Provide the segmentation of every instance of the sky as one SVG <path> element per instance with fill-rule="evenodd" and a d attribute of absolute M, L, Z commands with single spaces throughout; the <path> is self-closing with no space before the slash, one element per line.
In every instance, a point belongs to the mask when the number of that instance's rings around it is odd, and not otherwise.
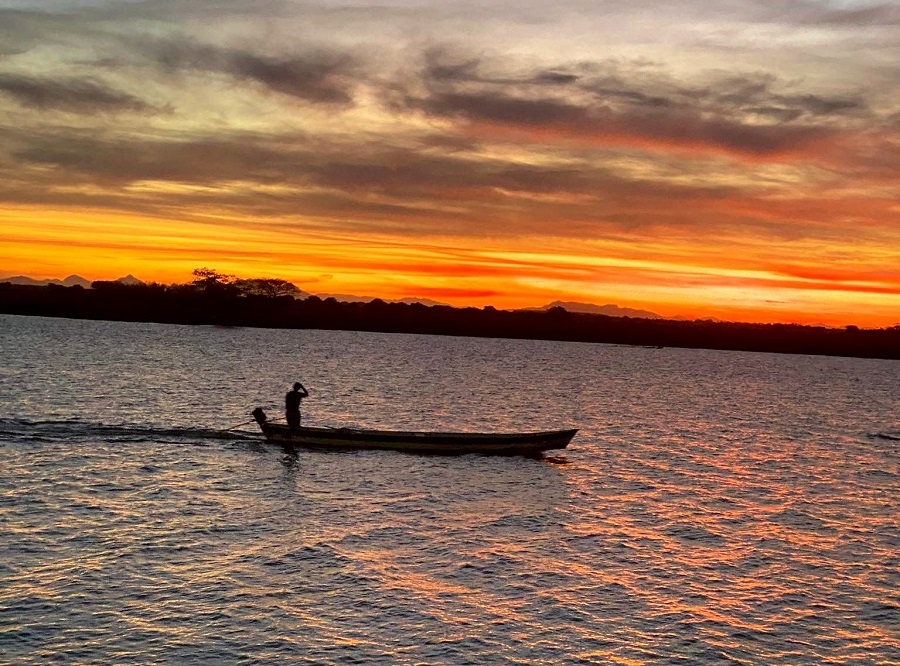
<path fill-rule="evenodd" d="M 558 300 L 637 307 L 667 316 L 877 327 L 900 324 L 900 3 L 830 0 L 573 0 L 500 2 L 281 0 L 0 0 L 0 276 L 115 278 L 131 273 L 148 282 L 188 282 L 195 267 L 248 277 L 288 279 L 305 291 L 398 298 L 414 296 L 461 306 L 532 307 Z"/>

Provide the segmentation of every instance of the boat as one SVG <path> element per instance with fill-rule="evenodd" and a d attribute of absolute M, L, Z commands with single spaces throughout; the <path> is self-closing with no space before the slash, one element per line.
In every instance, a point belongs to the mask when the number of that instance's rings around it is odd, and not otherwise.
<path fill-rule="evenodd" d="M 423 432 L 419 431 L 377 430 L 342 427 L 335 428 L 302 426 L 292 429 L 288 425 L 269 422 L 263 408 L 257 408 L 251 413 L 268 441 L 287 447 L 297 447 L 336 450 L 390 450 L 403 452 L 448 455 L 462 455 L 466 454 L 539 456 L 544 451 L 565 448 L 579 430 L 575 429 L 514 433 Z"/>

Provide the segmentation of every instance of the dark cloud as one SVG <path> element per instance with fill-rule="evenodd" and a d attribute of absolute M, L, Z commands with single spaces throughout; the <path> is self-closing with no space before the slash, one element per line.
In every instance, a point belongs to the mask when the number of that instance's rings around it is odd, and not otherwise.
<path fill-rule="evenodd" d="M 265 58 L 248 53 L 234 53 L 231 59 L 234 74 L 251 79 L 263 84 L 273 90 L 310 101 L 333 104 L 350 104 L 352 100 L 352 89 L 355 82 L 348 79 L 354 64 L 350 56 L 324 53 L 313 54 L 301 59 L 290 59 L 282 60 Z"/>
<path fill-rule="evenodd" d="M 675 102 L 671 99 L 658 93 L 647 92 L 635 89 L 624 84 L 614 87 L 607 82 L 597 85 L 592 85 L 586 88 L 596 96 L 599 101 L 607 103 L 622 103 L 635 106 L 642 106 L 659 108 L 675 106 Z"/>
<path fill-rule="evenodd" d="M 846 112 L 867 111 L 867 104 L 862 99 L 840 98 L 827 98 L 816 95 L 806 94 L 808 95 L 784 96 L 779 96 L 775 99 L 783 100 L 787 106 L 795 106 L 805 110 L 815 116 L 823 116 L 842 115 Z"/>
<path fill-rule="evenodd" d="M 572 84 L 578 81 L 580 77 L 579 75 L 557 71 L 543 71 L 536 74 L 533 80 L 537 83 L 541 83 L 555 85 L 565 85 Z"/>
<path fill-rule="evenodd" d="M 667 77 L 662 70 L 624 63 L 561 63 L 556 67 L 509 65 L 459 53 L 432 49 L 423 53 L 419 68 L 392 78 L 383 72 L 366 83 L 374 91 L 391 89 L 381 97 L 399 114 L 420 114 L 443 121 L 409 136 L 369 134 L 366 142 L 284 133 L 273 127 L 270 134 L 213 133 L 185 141 L 183 135 L 147 140 L 109 138 L 128 136 L 128 131 L 80 133 L 53 127 L 7 144 L 14 168 L 52 174 L 52 183 L 71 186 L 86 184 L 115 189 L 146 180 L 212 186 L 225 198 L 234 198 L 226 183 L 277 185 L 278 194 L 240 195 L 247 212 L 288 211 L 291 206 L 323 205 L 324 197 L 344 207 L 344 214 L 388 215 L 396 207 L 398 217 L 429 208 L 430 202 L 450 200 L 467 210 L 496 205 L 498 218 L 526 208 L 553 217 L 554 198 L 581 202 L 570 206 L 570 218 L 639 221 L 640 214 L 598 208 L 588 200 L 601 191 L 606 201 L 628 209 L 618 196 L 622 191 L 652 199 L 643 186 L 632 191 L 632 182 L 595 166 L 608 148 L 776 160 L 822 156 L 821 148 L 843 137 L 847 119 L 869 118 L 870 111 L 862 98 L 783 93 L 776 77 L 759 75 L 719 78 L 702 87 L 691 87 Z M 236 49 L 193 45 L 185 41 L 152 44 L 152 59 L 167 70 L 228 73 L 310 101 L 339 105 L 351 102 L 354 86 L 360 84 L 357 59 L 339 52 L 318 52 L 291 59 L 275 59 Z M 563 168 L 528 166 L 480 156 L 480 145 L 498 140 L 527 143 L 566 155 L 574 166 Z M 709 199 L 719 195 L 692 185 L 670 188 L 652 185 L 672 200 L 688 198 L 700 190 Z M 99 86 L 89 98 L 115 109 L 117 95 Z M 845 152 L 838 154 L 846 171 L 859 169 L 858 156 Z M 0 86 L 25 90 L 20 77 L 0 77 Z M 146 43 L 137 50 L 146 55 Z"/>
<path fill-rule="evenodd" d="M 818 206 L 759 198 L 753 186 L 715 185 L 688 178 L 676 182 L 618 172 L 595 162 L 553 166 L 478 159 L 471 153 L 441 152 L 425 143 L 396 148 L 282 135 L 239 134 L 182 141 L 104 139 L 102 133 L 30 135 L 0 129 L 0 146 L 14 146 L 5 160 L 0 155 L 0 202 L 87 207 L 208 222 L 208 208 L 257 224 L 289 219 L 296 225 L 326 223 L 336 231 L 402 234 L 413 237 L 435 233 L 451 236 L 513 236 L 548 233 L 566 237 L 632 237 L 658 233 L 692 234 L 742 232 L 777 239 L 789 231 L 792 238 L 827 237 L 829 218 Z M 868 215 L 873 213 L 845 208 L 832 215 Z M 159 187 L 157 183 L 173 183 L 180 187 Z"/>
<path fill-rule="evenodd" d="M 482 65 L 481 57 L 463 56 L 450 52 L 447 48 L 432 47 L 423 52 L 424 64 L 423 78 L 427 81 L 445 82 L 454 81 L 484 81 L 479 72 Z"/>
<path fill-rule="evenodd" d="M 778 79 L 769 73 L 729 77 L 717 81 L 702 89 L 694 89 L 688 94 L 702 101 L 704 107 L 722 114 L 737 114 L 768 109 L 774 116 L 795 119 L 802 117 L 810 121 L 860 117 L 869 111 L 867 101 L 859 96 L 828 97 L 808 93 L 790 94 L 776 91 Z"/>
<path fill-rule="evenodd" d="M 31 137 L 21 142 L 22 146 L 12 152 L 12 159 L 22 164 L 56 167 L 58 178 L 89 182 L 105 186 L 121 186 L 142 181 L 158 181 L 203 184 L 240 180 L 262 183 L 282 182 L 302 168 L 302 155 L 291 151 L 288 144 L 277 139 L 244 135 L 183 141 L 125 139 L 115 140 L 101 136 L 67 135 Z"/>
<path fill-rule="evenodd" d="M 660 72 L 645 73 L 646 68 L 619 63 L 580 63 L 506 76 L 497 73 L 498 65 L 444 50 L 426 51 L 419 79 L 395 87 L 387 97 L 394 109 L 421 113 L 434 118 L 457 121 L 461 131 L 502 136 L 503 131 L 514 131 L 521 139 L 542 142 L 559 139 L 618 145 L 630 143 L 639 148 L 694 150 L 763 158 L 802 153 L 812 146 L 839 137 L 850 125 L 875 121 L 866 101 L 861 95 L 830 97 L 807 93 L 790 93 L 790 86 L 769 75 L 722 76 L 701 87 L 682 84 Z"/>
<path fill-rule="evenodd" d="M 298 98 L 313 103 L 347 106 L 352 104 L 354 91 L 359 84 L 362 69 L 359 61 L 351 55 L 343 52 L 319 50 L 292 57 L 277 57 L 257 54 L 244 50 L 205 45 L 198 45 L 187 42 L 170 42 L 152 45 L 149 49 L 152 57 L 168 71 L 193 70 L 226 74 L 257 83 L 272 91 Z"/>
<path fill-rule="evenodd" d="M 547 132 L 556 139 L 618 144 L 631 143 L 637 147 L 655 145 L 659 148 L 711 149 L 753 156 L 779 155 L 788 152 L 800 152 L 814 142 L 827 138 L 833 133 L 824 128 L 788 124 L 754 125 L 722 117 L 708 117 L 696 109 L 687 108 L 659 111 L 631 108 L 621 110 L 602 105 L 576 104 L 557 99 L 522 99 L 487 92 L 477 93 L 436 93 L 426 98 L 409 100 L 410 108 L 421 111 L 430 116 L 455 119 L 489 126 L 487 131 L 520 130 L 527 141 L 529 131 L 537 141 L 548 141 Z"/>
<path fill-rule="evenodd" d="M 18 140 L 23 144 L 12 152 L 12 162 L 20 168 L 34 166 L 56 168 L 54 179 L 89 182 L 104 186 L 120 187 L 143 181 L 159 181 L 211 185 L 216 183 L 240 181 L 263 184 L 283 184 L 302 189 L 306 186 L 350 192 L 384 194 L 399 199 L 425 197 L 451 189 L 460 192 L 481 192 L 495 188 L 542 192 L 572 189 L 585 192 L 591 184 L 579 170 L 516 167 L 480 162 L 450 153 L 423 153 L 416 145 L 401 149 L 385 147 L 361 150 L 351 144 L 328 144 L 306 137 L 262 136 L 237 134 L 227 138 L 184 141 L 105 140 L 94 136 L 37 136 Z"/>
<path fill-rule="evenodd" d="M 569 71 L 565 68 L 555 69 L 539 69 L 534 71 L 504 72 L 504 62 L 478 55 L 467 54 L 461 50 L 444 47 L 433 46 L 424 50 L 421 56 L 424 62 L 422 74 L 423 84 L 430 86 L 444 84 L 468 84 L 472 83 L 514 86 L 538 86 L 564 87 L 577 83 L 582 77 L 581 72 Z"/>
<path fill-rule="evenodd" d="M 758 116 L 767 116 L 775 122 L 814 125 L 822 121 L 864 117 L 870 112 L 866 100 L 860 95 L 830 97 L 808 93 L 790 94 L 790 86 L 771 74 L 720 75 L 703 87 L 677 81 L 658 67 L 647 68 L 647 63 L 617 61 L 564 63 L 524 70 L 507 61 L 466 53 L 459 49 L 432 47 L 424 51 L 418 77 L 393 88 L 393 102 L 440 114 L 447 106 L 452 113 L 462 112 L 469 102 L 479 105 L 482 111 L 471 110 L 475 116 L 482 115 L 497 121 L 519 118 L 522 124 L 532 125 L 542 111 L 562 123 L 572 120 L 574 115 L 595 116 L 605 109 L 621 114 L 671 112 L 681 119 L 690 114 L 711 118 L 720 124 L 725 118 L 736 124 L 760 125 Z"/>
<path fill-rule="evenodd" d="M 134 96 L 115 90 L 96 80 L 71 78 L 57 79 L 33 77 L 11 74 L 0 74 L 0 93 L 13 98 L 23 105 L 43 110 L 55 110 L 86 114 L 101 112 L 120 112 L 127 111 L 144 112 L 153 110 L 152 106 Z"/>
<path fill-rule="evenodd" d="M 847 26 L 893 26 L 900 25 L 900 7 L 895 3 L 884 3 L 868 7 L 856 9 L 815 9 L 800 14 L 807 22 L 814 23 Z"/>
<path fill-rule="evenodd" d="M 183 142 L 105 140 L 97 136 L 36 136 L 14 139 L 19 145 L 6 164 L 0 164 L 0 199 L 11 202 L 90 206 L 191 218 L 191 210 L 203 211 L 207 205 L 255 219 L 298 215 L 330 219 L 336 228 L 403 233 L 483 234 L 487 224 L 494 235 L 540 232 L 553 219 L 560 235 L 595 233 L 598 228 L 639 228 L 650 223 L 641 210 L 660 209 L 652 223 L 662 224 L 687 212 L 671 213 L 672 201 L 707 202 L 723 199 L 732 189 L 633 181 L 596 166 L 552 167 L 477 160 L 449 153 L 423 152 L 420 147 L 360 149 L 353 144 L 326 144 L 280 136 L 235 135 L 226 139 L 205 139 Z M 131 187 L 160 181 L 201 186 L 196 188 L 167 189 L 164 197 L 154 194 L 153 186 Z"/>
<path fill-rule="evenodd" d="M 521 98 L 513 97 L 491 91 L 469 93 L 461 92 L 437 92 L 427 97 L 419 99 L 412 98 L 408 101 L 412 108 L 423 111 L 428 115 L 482 121 L 517 127 L 532 127 L 583 128 L 590 123 L 590 109 L 559 99 L 544 98 L 540 99 Z"/>

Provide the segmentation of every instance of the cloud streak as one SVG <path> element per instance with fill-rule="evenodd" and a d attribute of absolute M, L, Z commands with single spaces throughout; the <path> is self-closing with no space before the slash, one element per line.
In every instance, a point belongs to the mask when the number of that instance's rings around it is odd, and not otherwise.
<path fill-rule="evenodd" d="M 135 96 L 117 90 L 97 80 L 86 78 L 61 78 L 57 79 L 10 74 L 0 74 L 0 93 L 27 107 L 44 111 L 60 111 L 83 114 L 99 113 L 144 112 L 154 111 L 153 107 Z"/>
<path fill-rule="evenodd" d="M 231 75 L 237 79 L 257 84 L 267 90 L 317 104 L 348 106 L 352 104 L 354 91 L 362 74 L 361 64 L 351 54 L 337 51 L 314 50 L 299 56 L 268 56 L 246 50 L 220 47 L 172 40 L 153 45 L 149 55 L 167 71 L 172 72 L 187 70 L 214 74 L 219 73 Z"/>
<path fill-rule="evenodd" d="M 719 153 L 747 159 L 775 159 L 806 154 L 810 148 L 838 141 L 856 124 L 878 122 L 860 95 L 825 96 L 811 93 L 786 93 L 773 90 L 778 82 L 773 75 L 722 76 L 703 87 L 681 84 L 660 74 L 640 84 L 641 72 L 621 73 L 622 66 L 611 63 L 583 63 L 525 72 L 518 79 L 482 73 L 485 64 L 475 58 L 449 59 L 445 53 L 426 53 L 420 79 L 411 81 L 402 96 L 393 91 L 391 102 L 396 109 L 422 113 L 431 118 L 467 124 L 465 131 L 477 133 L 504 133 L 518 140 L 540 142 L 579 141 L 594 145 L 631 145 L 653 150 Z"/>

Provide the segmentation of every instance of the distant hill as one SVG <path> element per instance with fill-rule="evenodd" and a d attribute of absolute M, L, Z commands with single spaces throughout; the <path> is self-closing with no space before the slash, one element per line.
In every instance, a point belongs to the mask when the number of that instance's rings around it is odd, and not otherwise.
<path fill-rule="evenodd" d="M 413 297 L 405 297 L 405 298 L 393 300 L 388 302 L 411 304 L 419 304 L 427 306 L 447 306 L 448 304 L 433 300 L 433 299 Z"/>
<path fill-rule="evenodd" d="M 56 279 L 50 279 L 38 280 L 27 276 L 19 275 L 6 278 L 0 277 L 0 283 L 7 282 L 19 285 L 38 286 L 57 285 L 70 287 L 78 285 L 90 289 L 93 282 L 77 275 L 72 275 L 62 280 Z M 130 273 L 109 282 L 114 282 L 129 286 L 146 286 L 147 283 Z M 289 291 L 294 298 L 301 300 L 313 295 L 298 288 L 291 283 L 286 283 L 285 291 Z"/>
<path fill-rule="evenodd" d="M 13 284 L 37 286 L 38 285 L 46 285 L 48 281 L 39 281 L 29 277 L 18 275 L 20 276 L 13 276 L 2 278 L 0 278 L 0 282 L 5 282 Z"/>
<path fill-rule="evenodd" d="M 555 301 L 540 308 L 535 308 L 541 310 L 547 310 L 557 307 L 561 307 L 570 312 L 579 313 L 601 314 L 609 316 L 651 319 L 663 319 L 662 315 L 648 311 L 624 307 L 613 304 L 608 304 L 600 306 L 593 304 L 564 301 Z"/>
<path fill-rule="evenodd" d="M 78 275 L 71 275 L 63 279 L 47 279 L 39 280 L 26 276 L 20 275 L 6 278 L 0 278 L 0 282 L 9 282 L 13 284 L 37 286 L 57 285 L 70 287 L 73 286 L 80 286 L 84 288 L 91 288 L 92 281 Z M 115 280 L 117 282 L 127 285 L 145 285 L 146 283 L 132 275 L 128 274 Z"/>
<path fill-rule="evenodd" d="M 369 302 L 375 299 L 375 297 L 369 297 L 345 294 L 325 293 L 312 294 L 323 300 L 330 298 L 333 298 L 340 302 L 352 303 L 365 302 Z"/>
<path fill-rule="evenodd" d="M 114 281 L 127 285 L 145 285 L 146 283 L 131 274 L 119 278 Z"/>
<path fill-rule="evenodd" d="M 669 347 L 742 350 L 754 352 L 833 355 L 891 359 L 900 359 L 900 327 L 883 329 L 861 329 L 856 326 L 832 329 L 791 324 L 760 324 L 722 323 L 700 320 L 686 321 L 586 313 L 566 314 L 564 302 L 547 310 L 499 310 L 495 308 L 427 307 L 375 300 L 368 304 L 326 302 L 319 298 L 292 299 L 276 293 L 273 298 L 249 298 L 238 289 L 207 289 L 182 286 L 124 286 L 104 281 L 103 288 L 87 289 L 0 283 L 0 313 L 115 321 L 141 321 L 192 325 L 362 331 L 542 340 L 634 345 L 651 348 Z M 604 310 L 620 314 L 639 311 L 614 307 Z M 284 287 L 278 280 L 271 287 Z M 592 306 L 602 313 L 605 308 Z"/>
<path fill-rule="evenodd" d="M 37 286 L 57 285 L 70 287 L 71 286 L 80 286 L 86 288 L 90 288 L 91 282 L 83 277 L 76 275 L 71 275 L 63 279 L 50 279 L 38 280 L 25 276 L 20 275 L 6 278 L 0 278 L 0 282 L 8 282 L 13 284 Z"/>
<path fill-rule="evenodd" d="M 333 298 L 339 302 L 354 303 L 367 303 L 375 300 L 379 297 L 367 296 L 361 296 L 345 294 L 335 294 L 321 293 L 315 295 L 319 298 L 324 300 L 329 298 Z M 420 304 L 428 306 L 444 306 L 448 304 L 426 298 L 410 297 L 406 297 L 401 299 L 380 299 L 388 303 Z"/>

